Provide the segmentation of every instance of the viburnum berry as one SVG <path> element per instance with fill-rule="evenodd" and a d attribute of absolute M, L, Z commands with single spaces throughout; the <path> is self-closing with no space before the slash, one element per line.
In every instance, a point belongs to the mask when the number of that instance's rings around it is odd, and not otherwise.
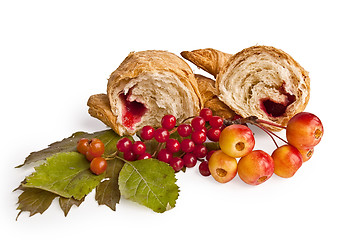
<path fill-rule="evenodd" d="M 116 146 L 117 148 L 120 152 L 127 152 L 131 150 L 132 143 L 130 139 L 125 137 L 121 139 L 117 142 Z"/>
<path fill-rule="evenodd" d="M 220 133 L 221 135 L 221 130 L 217 128 L 212 128 L 207 131 L 207 135 L 208 139 L 212 141 L 217 142 L 219 141 Z"/>
<path fill-rule="evenodd" d="M 184 139 L 181 143 L 181 150 L 184 152 L 189 153 L 187 152 L 191 152 L 193 151 L 195 147 L 195 143 L 190 139 Z"/>
<path fill-rule="evenodd" d="M 212 116 L 210 120 L 209 119 L 209 124 L 210 124 L 212 128 L 221 128 L 223 125 L 223 119 L 221 117 L 217 116 Z"/>
<path fill-rule="evenodd" d="M 94 156 L 89 152 L 91 151 L 87 151 L 85 154 L 86 159 L 91 162 L 91 161 L 96 157 Z"/>
<path fill-rule="evenodd" d="M 152 155 L 148 153 L 144 153 L 144 154 L 138 156 L 137 159 L 138 160 L 147 159 L 152 158 Z"/>
<path fill-rule="evenodd" d="M 158 128 L 155 132 L 154 135 L 154 139 L 158 142 L 163 143 L 161 142 L 166 142 L 169 138 L 169 133 L 166 129 L 162 128 Z"/>
<path fill-rule="evenodd" d="M 201 144 L 205 142 L 207 137 L 205 132 L 200 130 L 201 131 L 196 131 L 192 133 L 191 138 L 195 144 Z"/>
<path fill-rule="evenodd" d="M 203 117 L 197 116 L 198 117 L 194 117 L 191 122 L 191 126 L 192 126 L 194 130 L 200 130 L 204 128 L 205 126 L 206 121 L 205 121 Z"/>
<path fill-rule="evenodd" d="M 89 148 L 88 150 L 90 154 L 94 157 L 101 157 L 105 150 L 105 147 L 103 143 L 100 139 L 94 138 L 89 142 Z"/>
<path fill-rule="evenodd" d="M 207 153 L 207 151 L 206 147 L 202 144 L 200 145 L 196 145 L 193 151 L 193 153 L 196 157 L 200 159 L 201 158 L 202 158 L 206 157 Z"/>
<path fill-rule="evenodd" d="M 202 176 L 209 176 L 211 175 L 208 165 L 208 161 L 204 161 L 200 163 L 199 167 L 199 171 Z"/>
<path fill-rule="evenodd" d="M 177 129 L 179 135 L 183 137 L 188 137 L 192 132 L 192 127 L 188 124 L 180 124 Z"/>
<path fill-rule="evenodd" d="M 90 169 L 94 174 L 99 175 L 105 172 L 107 168 L 107 162 L 104 158 L 100 157 L 96 157 L 91 161 L 90 165 Z"/>
<path fill-rule="evenodd" d="M 182 157 L 184 163 L 184 167 L 185 165 L 187 168 L 191 168 L 195 166 L 197 162 L 197 160 L 196 156 L 192 153 L 187 153 Z"/>
<path fill-rule="evenodd" d="M 137 155 L 141 155 L 145 153 L 146 149 L 146 145 L 141 141 L 137 141 L 133 143 L 131 148 L 133 153 L 135 153 Z"/>
<path fill-rule="evenodd" d="M 85 138 L 83 138 L 79 140 L 77 144 L 77 151 L 82 154 L 85 155 L 89 148 L 89 139 Z"/>
<path fill-rule="evenodd" d="M 123 155 L 124 159 L 128 161 L 132 161 L 136 160 L 137 156 L 136 155 L 133 151 L 130 150 L 123 153 Z"/>
<path fill-rule="evenodd" d="M 161 121 L 161 124 L 163 128 L 169 130 L 174 128 L 176 124 L 176 118 L 172 115 L 167 115 L 163 116 L 163 117 Z"/>
<path fill-rule="evenodd" d="M 212 110 L 208 108 L 203 108 L 200 112 L 199 116 L 202 117 L 205 121 L 209 121 L 210 119 L 213 115 Z"/>
<path fill-rule="evenodd" d="M 208 152 L 206 156 L 206 160 L 210 161 L 208 160 L 210 159 L 212 155 L 216 150 L 212 150 Z"/>
<path fill-rule="evenodd" d="M 141 138 L 145 140 L 151 140 L 153 138 L 155 130 L 152 126 L 151 126 L 148 125 L 143 127 L 140 133 Z"/>
<path fill-rule="evenodd" d="M 173 156 L 171 152 L 169 150 L 165 149 L 161 149 L 158 154 L 157 157 L 157 159 L 163 162 L 168 163 L 169 163 Z"/>
<path fill-rule="evenodd" d="M 168 139 L 166 143 L 166 147 L 170 152 L 175 153 L 179 151 L 180 149 L 180 144 L 178 140 L 174 139 L 170 138 L 172 139 Z"/>
<path fill-rule="evenodd" d="M 184 163 L 182 158 L 178 157 L 173 157 L 170 161 L 169 165 L 173 168 L 175 172 L 177 172 L 181 170 L 184 166 Z"/>

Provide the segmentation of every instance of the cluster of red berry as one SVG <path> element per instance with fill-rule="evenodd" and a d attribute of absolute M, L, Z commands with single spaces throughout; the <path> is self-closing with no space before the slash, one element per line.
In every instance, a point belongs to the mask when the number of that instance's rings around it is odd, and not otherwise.
<path fill-rule="evenodd" d="M 107 166 L 107 162 L 106 161 L 102 156 L 105 150 L 105 147 L 103 143 L 100 139 L 94 138 L 90 140 L 86 138 L 83 138 L 78 141 L 77 146 L 77 151 L 85 156 L 88 161 L 90 161 L 90 169 L 94 174 L 99 175 L 106 171 Z"/>
<path fill-rule="evenodd" d="M 183 123 L 176 127 L 176 118 L 172 115 L 164 115 L 161 121 L 161 128 L 155 129 L 151 126 L 144 126 L 140 132 L 140 137 L 143 141 L 137 141 L 133 143 L 129 139 L 125 137 L 119 140 L 117 144 L 117 149 L 122 152 L 125 160 L 132 161 L 142 159 L 150 158 L 154 157 L 161 161 L 169 164 L 177 172 L 184 168 L 191 168 L 195 166 L 198 160 L 202 161 L 199 167 L 200 173 L 205 176 L 209 176 L 208 162 L 204 158 L 209 159 L 212 151 L 208 152 L 208 150 L 204 144 L 208 138 L 211 141 L 217 142 L 223 127 L 224 127 L 222 118 L 217 116 L 213 116 L 212 112 L 209 108 L 205 108 L 200 111 L 200 114 L 192 119 L 190 124 Z M 160 146 L 158 151 L 154 152 L 153 155 L 147 152 L 146 146 L 144 142 L 152 139 L 156 140 Z M 169 137 L 176 132 L 180 135 L 178 139 Z"/>
<path fill-rule="evenodd" d="M 199 116 L 193 117 L 190 123 L 182 123 L 176 127 L 176 118 L 172 115 L 164 115 L 161 121 L 161 127 L 156 129 L 151 126 L 144 126 L 139 133 L 141 140 L 133 142 L 128 137 L 123 137 L 118 141 L 116 146 L 119 152 L 122 152 L 125 160 L 130 161 L 153 158 L 169 164 L 177 172 L 185 168 L 193 168 L 200 160 L 199 171 L 203 176 L 213 175 L 214 179 L 222 183 L 228 182 L 238 174 L 243 181 L 252 185 L 257 185 L 269 179 L 273 173 L 285 178 L 292 177 L 301 166 L 303 162 L 307 161 L 312 155 L 314 147 L 319 143 L 323 135 L 323 127 L 319 118 L 313 114 L 305 112 L 298 113 L 289 121 L 287 127 L 255 118 L 242 118 L 231 121 L 227 121 L 218 116 L 213 116 L 211 109 L 205 108 L 200 111 Z M 98 175 L 106 171 L 107 163 L 102 156 L 104 152 L 104 144 L 98 139 L 90 139 L 82 138 L 77 145 L 77 150 L 86 156 L 90 162 L 90 168 L 92 172 Z M 271 155 L 261 150 L 253 150 L 255 143 L 253 131 L 242 123 L 249 123 L 259 127 L 271 136 L 277 147 Z M 264 123 L 286 129 L 287 142 L 274 133 L 264 127 Z M 207 139 L 219 143 L 220 150 L 208 150 L 205 143 Z M 146 141 L 155 141 L 157 145 L 156 151 L 147 152 Z M 284 141 L 286 145 L 278 147 L 273 135 Z"/>

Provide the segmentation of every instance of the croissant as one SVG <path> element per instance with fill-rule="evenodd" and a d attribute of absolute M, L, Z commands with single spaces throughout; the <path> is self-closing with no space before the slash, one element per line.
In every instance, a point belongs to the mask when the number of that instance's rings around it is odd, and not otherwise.
<path fill-rule="evenodd" d="M 90 97 L 88 101 L 89 111 L 90 115 L 99 119 L 109 126 L 120 135 L 128 134 L 132 135 L 146 125 L 150 125 L 156 127 L 160 126 L 162 117 L 167 114 L 173 114 L 179 122 L 187 118 L 198 114 L 202 104 L 197 82 L 191 69 L 187 63 L 182 59 L 174 54 L 166 51 L 154 50 L 134 52 L 129 54 L 116 70 L 113 72 L 108 80 L 107 90 L 107 94 L 97 94 Z"/>
<path fill-rule="evenodd" d="M 216 87 L 218 98 L 237 114 L 243 117 L 255 116 L 261 119 L 270 121 L 281 125 L 286 126 L 289 119 L 297 113 L 304 110 L 309 100 L 310 94 L 310 79 L 307 71 L 288 54 L 281 50 L 270 46 L 255 46 L 247 48 L 236 54 L 230 55 L 214 49 L 201 49 L 190 52 L 185 51 L 180 54 L 185 58 L 211 74 L 216 78 Z M 268 125 L 264 126 L 273 131 L 278 131 L 282 128 Z"/>
<path fill-rule="evenodd" d="M 221 101 L 219 99 L 217 95 L 216 86 L 215 87 L 216 83 L 215 80 L 209 78 L 199 74 L 195 74 L 195 78 L 196 78 L 204 107 L 207 108 L 211 109 L 214 115 L 222 117 L 224 119 L 232 119 L 236 115 L 234 111 Z"/>

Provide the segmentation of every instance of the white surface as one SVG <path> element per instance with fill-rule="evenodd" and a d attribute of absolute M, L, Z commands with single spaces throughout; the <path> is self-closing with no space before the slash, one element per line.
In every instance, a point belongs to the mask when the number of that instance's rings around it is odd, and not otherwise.
<path fill-rule="evenodd" d="M 226 239 L 230 237 L 241 239 L 360 239 L 360 177 L 361 159 L 358 153 L 360 130 L 359 123 L 360 41 L 359 29 L 361 20 L 357 1 L 301 1 L 294 3 L 287 1 L 246 1 L 254 3 L 236 3 L 237 1 L 176 1 L 79 1 L 0 1 L 0 34 L 1 124 L 2 128 L 1 147 L 1 223 L 2 235 L 17 239 L 87 239 L 100 238 L 139 239 L 149 236 L 155 236 L 159 239 Z M 29 172 L 14 167 L 22 162 L 30 152 L 42 149 L 52 142 L 60 140 L 79 130 L 90 132 L 105 129 L 104 124 L 88 115 L 86 101 L 91 94 L 105 92 L 107 79 L 129 52 L 150 49 L 167 50 L 178 54 L 182 51 L 211 47 L 233 54 L 255 44 L 276 46 L 289 53 L 311 74 L 311 99 L 306 110 L 319 116 L 323 122 L 325 130 L 324 138 L 316 148 L 314 156 L 290 179 L 284 179 L 274 176 L 267 182 L 257 187 L 248 186 L 237 177 L 231 182 L 222 185 L 209 178 L 200 177 L 196 168 L 176 175 L 181 192 L 175 208 L 163 214 L 156 214 L 146 208 L 123 199 L 114 212 L 104 206 L 98 206 L 92 193 L 79 208 L 73 208 L 66 219 L 55 202 L 43 215 L 38 214 L 30 218 L 24 212 L 15 222 L 17 197 L 20 192 L 11 192 Z M 264 134 L 256 132 L 257 149 L 266 149 L 270 154 L 274 147 L 271 140 Z M 196 73 L 203 72 L 191 65 Z"/>

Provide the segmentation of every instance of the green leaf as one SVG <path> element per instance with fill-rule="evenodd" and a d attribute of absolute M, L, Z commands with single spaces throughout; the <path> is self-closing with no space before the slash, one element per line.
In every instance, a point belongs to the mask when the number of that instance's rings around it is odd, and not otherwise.
<path fill-rule="evenodd" d="M 106 170 L 105 175 L 106 180 L 102 181 L 96 188 L 96 192 L 95 197 L 99 205 L 105 205 L 112 209 L 114 212 L 116 209 L 116 204 L 119 203 L 121 195 L 118 184 L 118 177 L 121 170 L 124 164 L 124 162 L 118 159 L 107 160 L 108 165 Z"/>
<path fill-rule="evenodd" d="M 74 197 L 76 200 L 80 200 L 97 186 L 103 178 L 104 174 L 98 176 L 92 173 L 89 169 L 89 164 L 84 155 L 76 152 L 70 152 L 68 153 L 59 153 L 54 155 L 47 159 L 47 162 L 35 168 L 35 172 L 26 178 L 25 187 L 30 187 L 42 189 L 59 195 L 66 198 Z"/>
<path fill-rule="evenodd" d="M 18 218 L 21 213 L 25 211 L 26 211 L 30 212 L 30 216 L 34 216 L 32 215 L 39 213 L 41 214 L 48 209 L 52 202 L 58 195 L 55 194 L 41 189 L 31 188 L 27 188 L 22 186 L 22 187 L 17 188 L 16 190 L 22 190 L 23 192 L 19 195 L 18 200 L 18 205 L 17 209 L 20 210 L 20 211 L 17 217 Z"/>
<path fill-rule="evenodd" d="M 219 142 L 205 142 L 204 144 L 206 147 L 208 151 L 214 150 L 218 150 L 220 149 Z"/>
<path fill-rule="evenodd" d="M 64 213 L 65 217 L 69 214 L 68 213 L 73 205 L 77 206 L 78 207 L 84 201 L 85 197 L 79 200 L 77 200 L 73 198 L 68 198 L 60 197 L 59 200 L 59 204 Z"/>
<path fill-rule="evenodd" d="M 173 169 L 166 163 L 153 159 L 145 159 L 132 162 L 126 162 L 119 174 L 119 188 L 122 196 L 150 208 L 156 212 L 163 212 L 174 207 L 179 193 L 179 189 L 175 182 L 176 182 L 175 173 Z"/>
<path fill-rule="evenodd" d="M 77 132 L 71 136 L 60 141 L 50 144 L 48 148 L 36 152 L 32 152 L 25 160 L 23 164 L 17 166 L 17 168 L 21 167 L 27 164 L 45 160 L 49 157 L 57 153 L 62 152 L 69 152 L 76 151 L 76 146 L 78 141 L 82 138 L 89 138 L 87 139 L 95 138 L 99 138 L 104 143 L 105 147 L 105 151 L 104 155 L 110 155 L 116 151 L 116 142 L 121 138 L 112 130 L 103 130 L 105 131 L 93 132 L 95 133 Z"/>

